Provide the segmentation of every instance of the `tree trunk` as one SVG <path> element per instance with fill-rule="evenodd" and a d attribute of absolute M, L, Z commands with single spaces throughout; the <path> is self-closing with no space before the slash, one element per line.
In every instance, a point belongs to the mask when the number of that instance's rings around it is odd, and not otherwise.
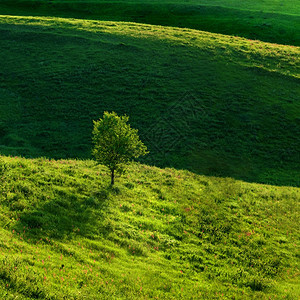
<path fill-rule="evenodd" d="M 111 185 L 114 185 L 114 171 L 116 170 L 111 170 Z"/>

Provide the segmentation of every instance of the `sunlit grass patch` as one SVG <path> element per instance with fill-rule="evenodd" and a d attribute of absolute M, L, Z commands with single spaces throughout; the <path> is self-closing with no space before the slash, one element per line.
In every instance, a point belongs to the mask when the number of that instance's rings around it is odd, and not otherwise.
<path fill-rule="evenodd" d="M 14 157 L 1 157 L 1 189 L 7 192 L 0 194 L 1 211 L 0 250 L 1 270 L 0 279 L 1 293 L 10 297 L 17 295 L 29 298 L 53 298 L 61 299 L 65 296 L 76 299 L 99 297 L 106 299 L 113 297 L 122 299 L 159 298 L 189 298 L 192 292 L 196 299 L 207 299 L 216 297 L 257 298 L 274 297 L 295 299 L 297 292 L 297 278 L 299 270 L 297 255 L 299 232 L 297 225 L 299 221 L 299 188 L 279 187 L 247 183 L 235 180 L 201 176 L 185 171 L 177 171 L 173 169 L 162 169 L 136 164 L 130 166 L 128 173 L 116 179 L 116 187 L 110 188 L 107 170 L 91 161 L 58 160 L 38 159 L 30 160 Z M 32 186 L 30 194 L 23 186 Z M 15 205 L 22 198 L 23 206 Z M 16 198 L 10 198 L 9 193 L 14 193 Z"/>

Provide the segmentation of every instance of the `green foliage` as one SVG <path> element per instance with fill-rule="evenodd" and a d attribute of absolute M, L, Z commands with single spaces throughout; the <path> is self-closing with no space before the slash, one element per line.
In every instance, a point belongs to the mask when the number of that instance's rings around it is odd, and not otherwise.
<path fill-rule="evenodd" d="M 6 165 L 5 180 L 0 182 L 0 296 L 4 299 L 29 299 L 38 298 L 61 299 L 122 299 L 212 299 L 221 298 L 234 299 L 296 299 L 299 294 L 299 257 L 298 253 L 300 236 L 299 228 L 299 209 L 300 189 L 247 183 L 227 178 L 207 177 L 181 170 L 156 168 L 140 164 L 129 164 L 127 176 L 122 176 L 114 187 L 106 185 L 106 167 L 97 165 L 95 161 L 35 159 L 31 160 L 14 157 L 0 157 L 1 162 Z"/>
<path fill-rule="evenodd" d="M 7 169 L 7 165 L 4 161 L 0 155 L 0 176 L 3 176 L 5 173 Z"/>
<path fill-rule="evenodd" d="M 114 183 L 113 179 L 114 171 L 121 173 L 123 172 L 126 165 L 134 158 L 138 158 L 139 156 L 147 154 L 147 147 L 139 140 L 138 131 L 139 130 L 131 128 L 129 124 L 127 124 L 129 117 L 125 115 L 120 117 L 114 112 L 110 113 L 104 111 L 103 118 L 96 121 L 94 121 L 93 138 L 94 147 L 92 152 L 98 163 L 105 165 L 112 173 L 112 184 Z"/>

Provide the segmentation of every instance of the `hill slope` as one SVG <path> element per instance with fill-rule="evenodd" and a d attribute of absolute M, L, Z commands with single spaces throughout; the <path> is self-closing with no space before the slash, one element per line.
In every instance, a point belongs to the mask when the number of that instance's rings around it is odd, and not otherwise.
<path fill-rule="evenodd" d="M 240 36 L 252 39 L 257 39 L 269 42 L 284 44 L 300 45 L 300 38 L 299 34 L 300 26 L 300 8 L 299 1 L 293 0 L 279 1 L 269 0 L 265 1 L 251 0 L 244 1 L 230 0 L 200 0 L 194 1 L 170 0 L 148 1 L 150 0 L 136 1 L 127 0 L 119 1 L 110 1 L 104 0 L 90 1 L 56 0 L 52 1 L 32 0 L 0 0 L 0 14 L 40 15 L 49 16 L 72 17 L 82 19 L 94 19 L 114 21 L 125 21 L 167 26 L 185 27 L 212 32 Z"/>
<path fill-rule="evenodd" d="M 1 16 L 0 91 L 0 152 L 6 154 L 60 158 L 67 157 L 90 158 L 92 121 L 99 118 L 105 110 L 129 115 L 132 126 L 139 129 L 141 138 L 149 148 L 150 154 L 145 163 L 189 169 L 202 174 L 241 178 L 245 180 L 283 185 L 299 185 L 299 95 L 299 47 L 277 45 L 193 30 L 128 23 L 107 22 L 51 18 Z"/>
<path fill-rule="evenodd" d="M 136 164 L 130 166 L 128 173 L 118 179 L 115 188 L 109 188 L 109 177 L 105 169 L 91 161 L 57 160 L 37 159 L 33 160 L 9 157 L 0 157 L 0 264 L 0 298 L 13 299 L 17 296 L 22 299 L 62 299 L 67 295 L 69 299 L 113 299 L 236 299 L 296 299 L 299 294 L 299 208 L 300 190 L 296 188 L 251 184 L 226 178 L 211 178 L 173 169 L 162 169 Z"/>

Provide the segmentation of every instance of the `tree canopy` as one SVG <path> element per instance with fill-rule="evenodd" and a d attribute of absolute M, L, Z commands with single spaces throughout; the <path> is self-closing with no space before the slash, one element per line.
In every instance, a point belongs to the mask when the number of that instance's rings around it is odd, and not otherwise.
<path fill-rule="evenodd" d="M 98 163 L 102 164 L 108 167 L 111 172 L 111 183 L 113 186 L 114 182 L 115 172 L 123 172 L 125 167 L 132 159 L 148 153 L 147 148 L 138 137 L 138 130 L 130 127 L 130 124 L 127 123 L 129 119 L 128 115 L 119 116 L 114 112 L 106 112 L 103 113 L 103 118 L 96 121 L 94 121 L 93 140 L 94 147 L 92 152 Z"/>

